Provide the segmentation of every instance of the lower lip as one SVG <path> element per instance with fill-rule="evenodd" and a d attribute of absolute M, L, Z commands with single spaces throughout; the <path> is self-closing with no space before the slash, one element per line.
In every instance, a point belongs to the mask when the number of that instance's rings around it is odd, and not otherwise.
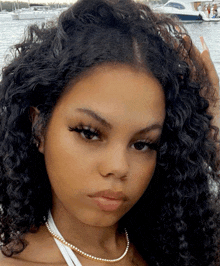
<path fill-rule="evenodd" d="M 123 201 L 121 200 L 111 199 L 103 197 L 92 197 L 92 198 L 100 209 L 103 211 L 112 212 L 110 211 L 115 211 L 122 205 Z"/>

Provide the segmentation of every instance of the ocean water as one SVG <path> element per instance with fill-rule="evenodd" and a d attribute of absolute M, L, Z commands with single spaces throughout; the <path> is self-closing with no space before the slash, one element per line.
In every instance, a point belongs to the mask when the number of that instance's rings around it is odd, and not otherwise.
<path fill-rule="evenodd" d="M 37 20 L 12 20 L 11 15 L 10 13 L 7 14 L 0 14 L 0 72 L 2 68 L 2 67 L 6 65 L 10 60 L 10 55 L 11 53 L 10 48 L 17 43 L 22 40 L 23 35 L 25 30 L 29 24 L 35 23 L 39 24 L 45 21 L 41 19 Z"/>
<path fill-rule="evenodd" d="M 6 64 L 10 61 L 10 47 L 20 41 L 28 24 L 33 23 L 42 23 L 43 20 L 34 21 L 30 20 L 26 20 L 20 21 L 12 20 L 10 14 L 0 14 L 0 69 Z M 208 47 L 213 61 L 219 76 L 220 76 L 220 22 L 205 22 L 201 23 L 184 24 L 197 47 L 202 51 L 202 47 L 200 43 L 199 37 L 203 36 Z"/>

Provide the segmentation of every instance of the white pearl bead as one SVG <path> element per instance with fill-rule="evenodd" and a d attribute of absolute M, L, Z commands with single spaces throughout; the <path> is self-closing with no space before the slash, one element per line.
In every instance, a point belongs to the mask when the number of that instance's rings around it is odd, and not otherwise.
<path fill-rule="evenodd" d="M 126 248 L 123 254 L 119 258 L 111 260 L 109 259 L 104 259 L 93 256 L 82 251 L 73 245 L 67 242 L 62 238 L 54 233 L 49 226 L 49 224 L 47 222 L 45 223 L 48 230 L 54 238 L 58 239 L 60 242 L 69 247 L 74 251 L 77 252 L 83 256 L 89 259 L 95 260 L 98 261 L 107 262 L 112 263 L 117 262 L 123 259 L 126 255 L 128 251 L 130 243 L 129 240 L 128 234 L 125 228 L 125 232 L 126 236 L 127 244 Z"/>

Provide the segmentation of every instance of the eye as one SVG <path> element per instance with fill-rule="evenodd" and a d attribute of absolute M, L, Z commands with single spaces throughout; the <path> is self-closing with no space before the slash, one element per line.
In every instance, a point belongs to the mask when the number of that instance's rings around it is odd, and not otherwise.
<path fill-rule="evenodd" d="M 139 141 L 137 142 L 132 145 L 136 150 L 141 151 L 145 151 L 149 148 L 146 142 L 142 141 Z"/>
<path fill-rule="evenodd" d="M 142 140 L 144 141 L 139 140 L 141 141 L 138 141 L 133 144 L 132 143 L 132 147 L 134 147 L 137 151 L 141 151 L 144 152 L 150 149 L 151 150 L 157 150 L 158 148 L 158 147 L 157 143 L 152 143 Z"/>
<path fill-rule="evenodd" d="M 91 126 L 84 126 L 83 125 L 73 128 L 69 128 L 70 131 L 74 131 L 80 134 L 82 138 L 84 138 L 86 140 L 99 140 L 100 138 L 100 134 L 98 130 L 90 127 Z"/>

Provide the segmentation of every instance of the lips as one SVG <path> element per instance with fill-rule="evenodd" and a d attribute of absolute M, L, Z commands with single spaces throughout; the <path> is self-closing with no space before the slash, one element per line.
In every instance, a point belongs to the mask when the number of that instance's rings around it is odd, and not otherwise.
<path fill-rule="evenodd" d="M 111 190 L 102 190 L 104 191 L 100 191 L 95 193 L 89 196 L 94 197 L 102 197 L 114 200 L 127 200 L 127 196 L 122 192 L 115 192 Z"/>
<path fill-rule="evenodd" d="M 110 212 L 112 211 L 116 211 L 127 199 L 126 195 L 124 193 L 120 192 L 115 192 L 111 190 L 103 190 L 105 191 L 100 191 L 91 195 L 90 196 L 96 205 L 103 211 Z"/>

